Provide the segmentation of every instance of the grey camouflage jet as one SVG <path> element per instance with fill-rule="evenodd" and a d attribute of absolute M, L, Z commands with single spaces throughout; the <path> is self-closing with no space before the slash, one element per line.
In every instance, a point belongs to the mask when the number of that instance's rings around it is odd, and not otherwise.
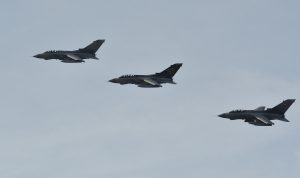
<path fill-rule="evenodd" d="M 109 80 L 109 82 L 116 83 L 118 83 L 122 85 L 127 84 L 134 84 L 142 88 L 155 88 L 162 87 L 161 83 L 162 84 L 164 83 L 177 84 L 173 81 L 173 77 L 180 68 L 182 65 L 182 63 L 177 63 L 170 66 L 170 67 L 159 73 L 152 74 L 148 75 L 124 75 L 118 78 L 115 78 L 111 80 Z"/>
<path fill-rule="evenodd" d="M 84 59 L 98 59 L 95 54 L 100 47 L 104 42 L 106 40 L 96 40 L 84 48 L 80 48 L 80 49 L 72 51 L 63 51 L 57 50 L 47 51 L 43 53 L 35 55 L 34 57 L 47 60 L 53 59 L 57 59 L 62 61 L 60 62 L 69 63 L 80 63 L 85 62 Z"/>
<path fill-rule="evenodd" d="M 295 99 L 287 99 L 281 103 L 276 106 L 272 108 L 265 109 L 265 107 L 263 106 L 256 108 L 258 109 L 252 110 L 237 110 L 231 111 L 227 113 L 220 114 L 219 117 L 231 119 L 229 120 L 236 120 L 240 119 L 251 124 L 258 126 L 271 126 L 275 124 L 270 120 L 278 120 L 288 122 L 290 121 L 285 118 L 285 113 L 289 108 L 295 101 Z"/>

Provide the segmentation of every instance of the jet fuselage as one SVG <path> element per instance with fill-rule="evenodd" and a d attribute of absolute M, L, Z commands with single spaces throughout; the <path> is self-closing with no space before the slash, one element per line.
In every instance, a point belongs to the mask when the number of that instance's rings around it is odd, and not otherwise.
<path fill-rule="evenodd" d="M 127 75 L 116 78 L 115 78 L 109 81 L 113 83 L 118 83 L 122 85 L 127 84 L 136 84 L 140 86 L 140 87 L 149 88 L 161 87 L 160 83 L 161 84 L 167 83 L 172 84 L 176 84 L 173 80 L 172 78 L 160 77 L 158 77 L 154 75 Z M 147 85 L 143 85 L 145 78 L 146 80 L 149 79 L 154 80 L 159 84 L 157 85 L 152 85 L 154 86 Z"/>
<path fill-rule="evenodd" d="M 295 99 L 287 99 L 282 102 L 274 107 L 273 108 L 269 108 L 265 110 L 265 107 L 263 106 L 253 110 L 235 110 L 225 113 L 219 115 L 219 117 L 226 118 L 232 120 L 236 120 L 240 119 L 251 124 L 258 126 L 271 126 L 275 124 L 270 120 L 278 120 L 282 121 L 289 122 L 285 117 L 285 113 L 289 108 L 295 101 Z"/>
<path fill-rule="evenodd" d="M 285 119 L 285 116 L 280 114 L 269 113 L 265 111 L 261 111 L 245 110 L 241 110 L 237 111 L 232 111 L 228 113 L 225 113 L 218 116 L 225 118 L 228 118 L 232 120 L 242 119 L 246 120 L 247 119 L 252 119 L 253 117 L 253 115 L 257 114 L 262 115 L 270 120 L 281 120 Z"/>
<path fill-rule="evenodd" d="M 87 53 L 76 51 L 48 51 L 43 53 L 35 55 L 34 57 L 44 59 L 46 60 L 55 59 L 65 60 L 65 56 L 70 55 L 75 55 L 82 59 L 90 59 L 88 58 L 94 59 L 98 59 L 95 54 Z"/>
<path fill-rule="evenodd" d="M 84 48 L 81 48 L 77 50 L 69 51 L 61 50 L 57 50 L 47 51 L 43 53 L 35 55 L 34 57 L 47 60 L 53 59 L 57 59 L 62 61 L 60 62 L 69 63 L 79 63 L 84 62 L 84 59 L 99 59 L 96 57 L 96 53 L 97 51 L 104 42 L 106 40 L 96 40 L 89 45 Z"/>
<path fill-rule="evenodd" d="M 162 84 L 166 83 L 173 84 L 177 84 L 173 81 L 173 77 L 182 65 L 182 63 L 177 63 L 172 65 L 163 71 L 158 73 L 147 75 L 124 75 L 120 77 L 109 80 L 109 82 L 116 83 L 118 83 L 122 85 L 127 84 L 134 84 L 142 88 L 155 88 L 162 87 L 161 83 Z"/>

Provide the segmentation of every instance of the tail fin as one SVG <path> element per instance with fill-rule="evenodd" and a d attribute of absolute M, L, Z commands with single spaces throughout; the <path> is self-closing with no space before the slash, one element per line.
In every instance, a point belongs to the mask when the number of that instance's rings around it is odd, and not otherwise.
<path fill-rule="evenodd" d="M 100 47 L 104 42 L 106 40 L 97 40 L 93 42 L 84 48 L 80 48 L 79 51 L 85 52 L 93 54 L 95 54 Z"/>
<path fill-rule="evenodd" d="M 277 114 L 284 114 L 295 101 L 295 99 L 289 99 L 285 100 L 281 103 L 274 107 L 269 109 L 269 111 Z"/>
<path fill-rule="evenodd" d="M 174 64 L 169 67 L 163 71 L 159 73 L 155 73 L 157 74 L 155 75 L 162 76 L 170 78 L 174 78 L 173 77 L 180 68 L 182 65 L 182 63 L 177 63 L 175 64 Z"/>

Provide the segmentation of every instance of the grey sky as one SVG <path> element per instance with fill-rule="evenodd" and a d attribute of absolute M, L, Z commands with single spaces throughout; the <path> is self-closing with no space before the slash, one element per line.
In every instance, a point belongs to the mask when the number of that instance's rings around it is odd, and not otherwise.
<path fill-rule="evenodd" d="M 100 178 L 167 178 L 197 178 L 202 177 L 217 178 L 221 177 L 228 178 L 296 178 L 300 176 L 299 107 L 298 100 L 286 114 L 291 123 L 278 122 L 272 127 L 257 127 L 237 121 L 230 121 L 216 117 L 220 113 L 234 109 L 248 109 L 263 105 L 271 107 L 288 98 L 300 99 L 299 68 L 300 38 L 299 34 L 300 2 L 295 0 L 240 0 L 174 1 L 160 0 L 144 1 L 140 0 L 80 1 L 53 0 L 49 1 L 27 0 L 0 1 L 1 41 L 0 79 L 1 83 L 0 94 L 0 178 Z M 132 86 L 121 86 L 106 82 L 110 79 L 123 74 L 146 74 L 160 71 L 177 62 L 185 63 L 174 78 L 178 85 L 167 85 L 158 89 L 143 89 Z M 51 49 L 76 49 L 84 46 L 97 39 L 107 39 L 97 54 L 99 61 L 89 60 L 83 64 L 66 64 L 55 61 L 42 61 L 30 56 Z"/>

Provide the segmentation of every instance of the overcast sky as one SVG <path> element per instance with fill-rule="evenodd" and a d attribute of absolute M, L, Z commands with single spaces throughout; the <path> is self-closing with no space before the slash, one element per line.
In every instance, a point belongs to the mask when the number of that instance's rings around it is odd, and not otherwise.
<path fill-rule="evenodd" d="M 69 0 L 11 0 L 0 2 L 0 19 L 1 23 L 0 44 L 1 53 L 0 68 L 0 178 L 184 178 L 254 178 L 300 178 L 300 114 L 298 100 L 291 107 L 285 115 L 291 122 L 287 123 L 278 121 L 271 127 L 256 127 L 240 121 L 232 121 L 217 117 L 218 114 L 235 109 L 253 109 L 259 106 L 273 107 L 285 99 L 291 98 L 300 99 L 299 67 L 300 45 L 300 1 L 294 0 L 168 0 L 106 0 Z M 166 85 L 162 88 L 154 89 L 139 88 L 131 85 L 121 86 L 106 81 L 124 74 L 147 74 L 159 72 L 176 62 L 184 64 L 174 78 L 177 85 Z M 55 60 L 45 61 L 31 57 L 47 50 L 71 50 L 83 47 L 97 39 L 107 39 L 97 53 L 100 60 L 89 60 L 80 64 L 66 64 Z"/>

